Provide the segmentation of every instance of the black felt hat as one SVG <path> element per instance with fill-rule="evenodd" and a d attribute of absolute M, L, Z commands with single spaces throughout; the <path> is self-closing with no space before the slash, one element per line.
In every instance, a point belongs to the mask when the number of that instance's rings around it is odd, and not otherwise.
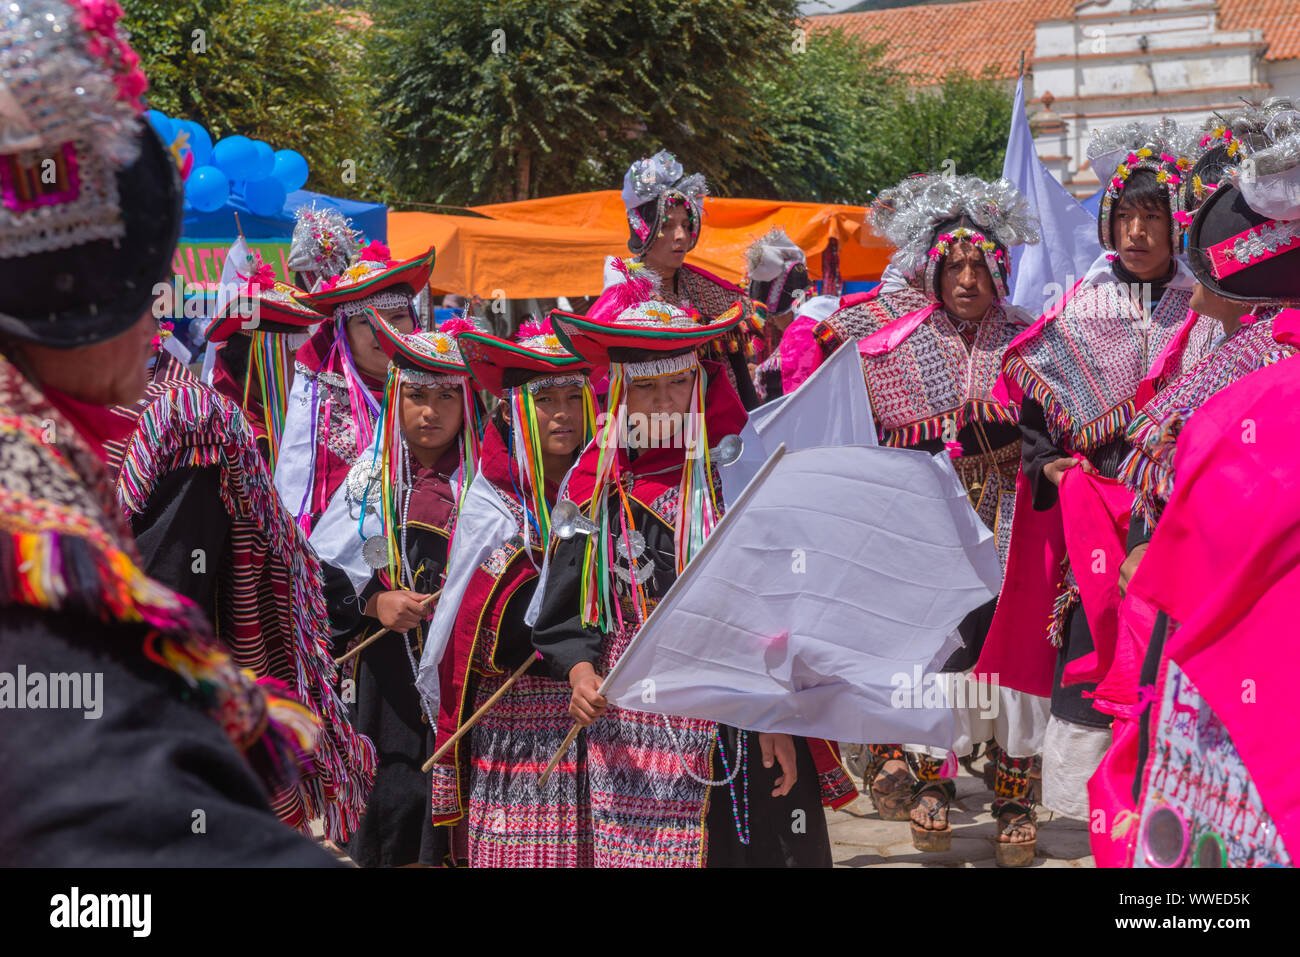
<path fill-rule="evenodd" d="M 1252 209 L 1236 186 L 1224 181 L 1210 195 L 1198 211 L 1188 233 L 1188 262 L 1195 276 L 1202 285 L 1223 298 L 1254 303 L 1300 302 L 1300 220 L 1275 220 Z"/>

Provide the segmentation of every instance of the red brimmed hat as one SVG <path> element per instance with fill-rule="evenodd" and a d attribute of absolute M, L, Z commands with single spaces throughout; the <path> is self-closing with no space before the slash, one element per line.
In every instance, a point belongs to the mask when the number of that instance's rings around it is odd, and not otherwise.
<path fill-rule="evenodd" d="M 404 334 L 393 328 L 373 307 L 367 307 L 364 314 L 375 331 L 379 343 L 392 362 L 399 370 L 429 373 L 435 375 L 469 377 L 470 371 L 462 357 L 455 336 L 439 331 Z"/>
<path fill-rule="evenodd" d="M 258 254 L 255 271 L 239 296 L 233 297 L 206 333 L 208 342 L 223 342 L 238 332 L 284 334 L 299 333 L 322 320 L 322 316 L 301 302 L 296 288 L 276 279 L 272 267 L 264 263 Z M 249 305 L 253 311 L 249 314 Z"/>
<path fill-rule="evenodd" d="M 592 370 L 590 363 L 566 350 L 548 323 L 521 326 L 519 340 L 511 341 L 475 330 L 462 333 L 456 338 L 461 354 L 477 384 L 501 398 L 508 389 L 519 387 L 534 379 L 569 376 L 589 376 Z"/>
<path fill-rule="evenodd" d="M 339 306 L 370 298 L 396 285 L 407 284 L 416 294 L 427 286 L 435 261 L 435 251 L 432 246 L 425 254 L 403 261 L 391 260 L 388 248 L 381 243 L 371 242 L 359 252 L 355 262 L 338 275 L 324 281 L 315 292 L 298 294 L 301 301 L 322 316 L 331 317 Z"/>
<path fill-rule="evenodd" d="M 701 323 L 697 314 L 657 300 L 649 300 L 625 308 L 613 320 L 599 320 L 555 310 L 549 314 L 561 346 L 599 368 L 612 363 L 638 363 L 692 351 L 728 333 L 744 319 L 744 304 L 738 301 L 711 322 Z"/>

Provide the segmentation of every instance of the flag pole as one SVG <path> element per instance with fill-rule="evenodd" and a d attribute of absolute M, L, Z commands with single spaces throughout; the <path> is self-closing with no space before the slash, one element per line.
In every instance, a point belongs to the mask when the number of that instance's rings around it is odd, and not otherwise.
<path fill-rule="evenodd" d="M 335 660 L 335 665 L 339 666 L 354 657 L 379 638 L 392 631 L 391 628 L 386 627 L 379 630 L 342 656 Z M 437 599 L 441 592 L 440 590 L 422 600 L 420 608 L 422 612 L 427 610 L 430 604 Z"/>
<path fill-rule="evenodd" d="M 702 559 L 719 539 L 722 531 L 729 523 L 729 519 L 739 511 L 741 506 L 786 453 L 786 447 L 783 442 L 772 454 L 726 512 L 699 552 L 670 587 L 668 592 L 652 611 L 613 666 L 602 683 L 599 692 L 603 696 L 611 682 L 617 675 L 621 666 L 647 629 L 673 592 L 687 580 L 700 565 Z M 575 721 L 570 730 L 540 776 L 538 783 L 539 788 L 544 787 L 551 774 L 571 745 L 583 725 Z"/>
<path fill-rule="evenodd" d="M 465 735 L 539 658 L 539 654 L 535 653 L 521 664 L 476 712 L 467 719 L 445 743 L 438 748 L 432 756 L 421 768 L 422 772 L 429 772 L 446 751 Z"/>

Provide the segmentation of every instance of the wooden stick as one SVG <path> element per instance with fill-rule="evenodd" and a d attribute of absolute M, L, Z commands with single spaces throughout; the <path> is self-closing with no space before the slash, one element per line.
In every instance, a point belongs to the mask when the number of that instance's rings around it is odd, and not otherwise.
<path fill-rule="evenodd" d="M 365 648 L 381 637 L 390 632 L 390 628 L 385 627 L 376 632 L 339 658 L 335 659 L 335 665 L 340 666 L 357 655 Z M 432 594 L 421 603 L 421 611 L 427 610 L 428 606 L 440 595 L 441 590 Z"/>
<path fill-rule="evenodd" d="M 537 660 L 539 656 L 535 653 L 524 661 L 473 715 L 468 718 L 445 743 L 438 748 L 433 755 L 421 768 L 426 774 L 446 752 L 450 748 L 468 732 Z"/>
<path fill-rule="evenodd" d="M 575 722 L 541 775 L 538 784 L 539 789 L 545 786 L 552 772 L 575 739 L 582 727 L 579 723 Z"/>

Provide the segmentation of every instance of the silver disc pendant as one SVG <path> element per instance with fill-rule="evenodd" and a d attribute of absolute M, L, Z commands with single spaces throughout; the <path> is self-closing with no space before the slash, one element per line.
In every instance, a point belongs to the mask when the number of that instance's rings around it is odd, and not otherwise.
<path fill-rule="evenodd" d="M 386 567 L 389 563 L 389 553 L 388 540 L 386 536 L 376 535 L 365 540 L 362 547 L 362 557 L 367 566 L 377 569 Z"/>
<path fill-rule="evenodd" d="M 346 480 L 348 497 L 353 502 L 359 504 L 364 501 L 368 511 L 373 511 L 379 502 L 381 491 L 381 463 L 376 463 L 373 471 L 368 459 L 363 458 L 355 462 L 349 471 Z"/>
<path fill-rule="evenodd" d="M 638 564 L 634 572 L 627 566 L 617 563 L 613 565 L 614 573 L 624 582 L 630 584 L 634 581 L 640 586 L 650 579 L 654 571 L 654 564 L 653 559 L 647 559 L 642 563 Z"/>
<path fill-rule="evenodd" d="M 642 534 L 633 528 L 626 538 L 619 536 L 615 542 L 615 551 L 618 556 L 629 563 L 632 558 L 639 558 L 645 553 L 646 543 Z"/>

